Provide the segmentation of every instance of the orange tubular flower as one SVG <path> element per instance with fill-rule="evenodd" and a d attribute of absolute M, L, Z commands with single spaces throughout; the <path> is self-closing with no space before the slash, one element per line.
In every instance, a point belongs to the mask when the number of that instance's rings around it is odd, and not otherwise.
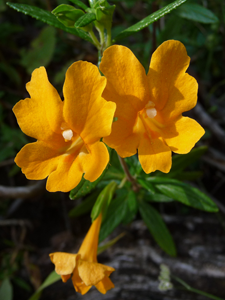
<path fill-rule="evenodd" d="M 157 170 L 167 173 L 171 167 L 171 151 L 182 154 L 189 152 L 204 133 L 204 129 L 194 120 L 187 117 L 183 117 L 182 113 L 191 109 L 196 105 L 197 99 L 197 92 L 198 86 L 196 80 L 185 72 L 189 65 L 190 59 L 183 44 L 178 41 L 170 40 L 159 46 L 152 56 L 149 70 L 147 75 L 143 67 L 134 55 L 128 48 L 121 46 L 112 46 L 105 50 L 100 67 L 100 69 L 107 79 L 107 84 L 102 96 L 107 100 L 115 102 L 117 106 L 115 115 L 118 119 L 113 123 L 111 135 L 103 139 L 110 147 L 114 148 L 121 157 L 128 157 L 134 155 L 138 151 L 139 159 L 143 169 L 147 173 Z"/>
<path fill-rule="evenodd" d="M 64 101 L 61 100 L 56 90 L 49 82 L 45 68 L 41 67 L 35 70 L 32 74 L 31 80 L 26 86 L 31 97 L 20 101 L 14 106 L 13 110 L 17 118 L 18 123 L 24 133 L 36 139 L 37 142 L 25 145 L 17 155 L 15 161 L 25 175 L 29 179 L 36 180 L 45 179 L 48 175 L 47 186 L 47 190 L 52 192 L 59 191 L 67 192 L 73 189 L 80 181 L 84 172 L 84 178 L 92 182 L 96 180 L 102 173 L 106 166 L 109 160 L 109 155 L 106 147 L 104 143 L 100 142 L 100 138 L 110 134 L 113 117 L 115 110 L 115 103 L 105 101 L 101 96 L 106 84 L 106 79 L 100 75 L 97 67 L 87 62 L 78 61 L 71 65 L 67 72 L 63 89 Z"/>
<path fill-rule="evenodd" d="M 112 282 L 109 278 L 109 276 L 115 269 L 111 267 L 97 263 L 97 257 L 98 239 L 101 223 L 102 217 L 101 213 L 96 220 L 92 224 L 77 254 L 73 254 L 58 252 L 50 254 L 51 261 L 55 264 L 55 270 L 57 274 L 61 275 L 62 281 L 65 282 L 72 276 L 72 280 L 75 290 L 83 295 L 94 285 L 101 293 L 105 294 L 109 289 L 114 288 L 114 284 Z"/>

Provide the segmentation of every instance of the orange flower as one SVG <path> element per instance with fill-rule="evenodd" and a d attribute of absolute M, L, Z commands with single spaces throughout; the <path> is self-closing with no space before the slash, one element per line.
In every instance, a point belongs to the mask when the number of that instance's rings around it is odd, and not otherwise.
<path fill-rule="evenodd" d="M 84 178 L 92 182 L 96 180 L 102 173 L 106 166 L 109 160 L 109 155 L 106 147 L 104 143 L 100 142 L 100 138 L 109 135 L 111 131 L 111 126 L 115 109 L 115 103 L 105 101 L 101 96 L 106 84 L 106 79 L 100 75 L 97 67 L 87 62 L 77 61 L 67 71 L 63 89 L 64 97 L 64 101 L 61 100 L 56 90 L 49 82 L 45 68 L 41 67 L 35 70 L 32 74 L 31 80 L 26 86 L 31 97 L 20 101 L 14 106 L 13 110 L 17 118 L 18 123 L 24 133 L 36 139 L 37 142 L 25 145 L 17 155 L 15 161 L 25 175 L 29 179 L 36 180 L 45 179 L 48 175 L 47 186 L 47 190 L 52 192 L 59 191 L 67 192 L 73 189 L 80 181 L 84 172 Z"/>
<path fill-rule="evenodd" d="M 171 167 L 171 151 L 182 154 L 189 152 L 204 133 L 204 129 L 194 120 L 187 117 L 183 117 L 182 113 L 191 109 L 196 105 L 197 99 L 197 92 L 198 86 L 196 80 L 185 72 L 189 65 L 190 59 L 183 44 L 178 41 L 170 40 L 159 46 L 152 56 L 149 70 L 147 75 L 143 67 L 134 55 L 128 48 L 116 45 L 112 46 L 105 50 L 100 67 L 107 80 L 106 88 L 103 93 L 103 96 L 106 100 L 115 102 L 117 106 L 115 115 L 118 119 L 113 123 L 111 135 L 103 139 L 110 147 L 114 148 L 121 157 L 128 157 L 134 155 L 138 151 L 139 159 L 143 169 L 147 173 L 157 170 L 167 173 Z"/>
<path fill-rule="evenodd" d="M 65 282 L 72 276 L 72 280 L 75 290 L 83 295 L 94 285 L 101 293 L 105 294 L 109 289 L 114 288 L 114 284 L 112 282 L 109 278 L 109 276 L 115 269 L 111 267 L 97 263 L 98 237 L 101 224 L 102 217 L 101 213 L 96 220 L 92 224 L 77 254 L 72 254 L 60 252 L 52 253 L 50 255 L 51 260 L 55 265 L 55 270 L 57 274 L 61 275 L 62 281 Z"/>

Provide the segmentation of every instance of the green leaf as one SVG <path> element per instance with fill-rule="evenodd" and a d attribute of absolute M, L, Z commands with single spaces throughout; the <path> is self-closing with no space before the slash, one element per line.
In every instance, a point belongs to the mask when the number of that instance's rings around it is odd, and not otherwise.
<path fill-rule="evenodd" d="M 103 173 L 96 181 L 92 182 L 91 182 L 87 180 L 82 177 L 82 179 L 78 186 L 76 187 L 72 190 L 71 191 L 69 196 L 71 200 L 75 200 L 76 199 L 84 196 L 91 192 L 102 179 L 103 178 L 106 171 L 106 168 Z"/>
<path fill-rule="evenodd" d="M 198 22 L 206 24 L 210 24 L 219 22 L 219 20 L 215 14 L 210 10 L 200 5 L 192 3 L 186 3 L 180 7 L 176 12 L 177 15 L 184 18 L 189 20 Z"/>
<path fill-rule="evenodd" d="M 145 202 L 140 202 L 139 205 L 139 209 L 142 217 L 145 223 L 155 240 L 162 249 L 167 253 L 172 256 L 176 256 L 176 250 L 175 245 L 173 239 L 164 222 L 159 213 L 150 205 Z"/>
<path fill-rule="evenodd" d="M 84 27 L 86 26 L 95 20 L 96 20 L 96 15 L 93 13 L 87 13 L 85 14 L 78 19 L 75 24 L 75 27 Z"/>
<path fill-rule="evenodd" d="M 157 193 L 151 194 L 150 193 L 143 199 L 147 201 L 158 202 L 170 202 L 175 201 L 169 197 L 168 197 L 165 195 Z"/>
<path fill-rule="evenodd" d="M 37 290 L 28 300 L 38 300 L 41 294 L 41 291 L 45 288 L 60 280 L 61 278 L 60 274 L 59 276 L 54 270 L 53 272 L 51 272 L 42 284 Z"/>
<path fill-rule="evenodd" d="M 92 192 L 89 196 L 78 205 L 71 210 L 70 209 L 69 216 L 70 217 L 76 217 L 84 214 L 91 210 L 98 196 L 99 192 L 99 190 Z"/>
<path fill-rule="evenodd" d="M 54 14 L 60 22 L 69 27 L 74 27 L 75 22 L 81 17 L 85 14 L 82 10 L 74 8 L 74 7 L 69 5 L 63 4 L 61 4 L 52 11 L 52 14 Z"/>
<path fill-rule="evenodd" d="M 100 213 L 104 214 L 103 215 L 103 220 L 106 215 L 108 207 L 111 201 L 115 191 L 117 187 L 117 183 L 114 181 L 112 181 L 103 189 L 99 195 L 93 208 L 91 214 L 92 222 L 97 218 Z"/>
<path fill-rule="evenodd" d="M 174 200 L 168 197 L 163 194 L 159 194 L 153 184 L 149 182 L 146 180 L 142 179 L 138 179 L 138 183 L 146 190 L 148 191 L 148 193 L 145 197 L 144 199 L 147 201 L 160 202 L 171 202 Z"/>
<path fill-rule="evenodd" d="M 169 13 L 176 8 L 185 2 L 187 1 L 185 0 L 177 0 L 155 12 L 137 23 L 126 29 L 118 34 L 113 41 L 114 42 L 126 37 L 134 34 L 134 33 L 139 31 L 156 21 L 160 18 Z"/>
<path fill-rule="evenodd" d="M 123 219 L 123 224 L 129 224 L 134 219 L 136 215 L 138 210 L 138 206 L 136 198 L 136 194 L 131 190 L 130 190 L 127 195 L 125 200 L 126 204 L 126 210 L 125 215 Z"/>
<path fill-rule="evenodd" d="M 207 151 L 208 147 L 204 146 L 193 149 L 193 150 L 189 152 L 190 153 L 179 155 L 174 155 L 172 159 L 172 167 L 169 173 L 167 174 L 161 173 L 160 171 L 159 176 L 160 177 L 174 177 L 172 178 L 177 177 L 180 179 L 181 178 L 177 176 L 183 175 L 183 170 L 192 164 L 196 161 L 199 160 L 202 155 Z"/>
<path fill-rule="evenodd" d="M 64 26 L 61 22 L 57 20 L 57 19 L 54 15 L 49 12 L 34 6 L 23 4 L 19 4 L 15 3 L 7 2 L 7 5 L 16 10 L 25 14 L 29 15 L 34 18 L 57 28 L 61 29 L 66 32 L 70 33 L 79 37 L 92 43 L 92 40 L 89 35 L 84 31 L 80 29 L 72 28 Z"/>
<path fill-rule="evenodd" d="M 80 7 L 84 10 L 88 9 L 88 6 L 87 6 L 82 2 L 78 0 L 68 0 L 71 2 Z"/>
<path fill-rule="evenodd" d="M 124 200 L 124 196 L 122 196 L 114 199 L 110 204 L 108 208 L 107 214 L 101 226 L 99 237 L 99 242 L 103 241 L 122 221 L 124 219 L 126 212 L 126 203 Z"/>
<path fill-rule="evenodd" d="M 150 177 L 146 180 L 151 183 L 155 185 L 155 186 L 160 192 L 169 197 L 186 205 L 202 210 L 209 212 L 215 212 L 219 211 L 215 203 L 206 195 L 197 189 L 189 185 L 174 179 L 155 177 Z"/>
<path fill-rule="evenodd" d="M 56 34 L 56 30 L 52 27 L 47 26 L 43 29 L 42 30 L 37 38 L 32 41 L 31 45 L 31 49 L 27 51 L 28 50 L 22 49 L 24 50 L 20 52 L 22 57 L 20 61 L 21 65 L 25 67 L 28 74 L 29 73 L 30 74 L 36 67 L 37 69 L 40 65 L 43 66 L 47 66 L 50 62 L 52 58 L 54 52 L 56 40 L 55 36 Z"/>
<path fill-rule="evenodd" d="M 12 300 L 13 298 L 13 290 L 12 285 L 9 279 L 7 278 L 5 278 L 2 282 L 0 288 L 0 299 L 5 300 Z"/>

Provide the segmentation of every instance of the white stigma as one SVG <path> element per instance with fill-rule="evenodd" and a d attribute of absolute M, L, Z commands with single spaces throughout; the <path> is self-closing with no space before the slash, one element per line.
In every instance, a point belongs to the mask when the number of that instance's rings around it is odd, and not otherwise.
<path fill-rule="evenodd" d="M 66 142 L 71 140 L 73 136 L 73 131 L 70 129 L 66 130 L 65 129 L 62 133 L 63 136 Z"/>
<path fill-rule="evenodd" d="M 150 118 L 154 118 L 157 114 L 157 110 L 154 108 L 147 108 L 146 111 L 147 116 Z"/>
<path fill-rule="evenodd" d="M 155 103 L 151 101 L 148 101 L 148 102 L 145 107 L 145 111 L 147 116 L 149 117 L 147 118 L 154 118 L 157 114 L 157 110 L 153 107 L 155 107 Z"/>

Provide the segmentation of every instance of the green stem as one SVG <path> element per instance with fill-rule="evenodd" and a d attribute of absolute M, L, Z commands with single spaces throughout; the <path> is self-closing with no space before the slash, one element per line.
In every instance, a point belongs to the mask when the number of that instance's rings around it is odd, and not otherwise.
<path fill-rule="evenodd" d="M 211 299 L 218 300 L 225 300 L 210 294 L 197 289 L 193 288 L 190 286 L 185 282 L 179 278 L 173 275 L 170 276 L 186 288 L 187 290 L 195 293 L 198 294 L 205 296 Z"/>
<path fill-rule="evenodd" d="M 124 172 L 126 175 L 127 180 L 131 182 L 132 184 L 133 189 L 135 192 L 139 192 L 138 191 L 140 188 L 138 184 L 135 179 L 136 178 L 133 178 L 129 171 L 129 170 L 126 163 L 124 159 L 118 155 L 119 160 L 122 167 L 124 171 Z"/>
<path fill-rule="evenodd" d="M 93 31 L 94 30 L 90 30 L 89 33 L 90 36 L 92 40 L 94 45 L 95 45 L 98 50 L 102 49 L 101 48 L 101 46 L 98 40 Z"/>
<path fill-rule="evenodd" d="M 112 42 L 111 37 L 111 28 L 107 28 L 107 34 L 106 47 L 107 49 L 110 45 L 111 47 Z"/>

